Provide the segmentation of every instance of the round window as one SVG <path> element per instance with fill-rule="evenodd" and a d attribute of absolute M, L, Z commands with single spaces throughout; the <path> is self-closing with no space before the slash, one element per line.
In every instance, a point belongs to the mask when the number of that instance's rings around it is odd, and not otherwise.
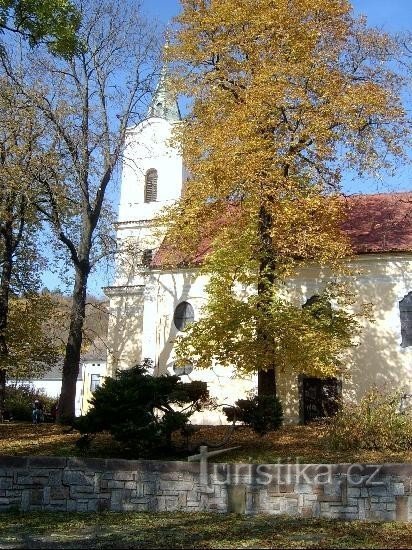
<path fill-rule="evenodd" d="M 174 314 L 173 320 L 176 328 L 180 331 L 183 331 L 188 324 L 194 322 L 194 312 L 193 308 L 191 304 L 187 302 L 181 302 L 176 308 Z"/>
<path fill-rule="evenodd" d="M 188 375 L 193 371 L 193 364 L 189 361 L 185 362 L 187 363 L 182 363 L 178 364 L 174 363 L 173 366 L 173 370 L 174 372 L 177 376 Z"/>

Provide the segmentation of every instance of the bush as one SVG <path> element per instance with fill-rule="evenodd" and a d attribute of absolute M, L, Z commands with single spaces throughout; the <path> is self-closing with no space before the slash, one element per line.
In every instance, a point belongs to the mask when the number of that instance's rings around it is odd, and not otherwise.
<path fill-rule="evenodd" d="M 186 428 L 190 417 L 195 411 L 199 411 L 209 401 L 206 383 L 196 382 L 186 384 L 182 383 L 178 376 L 168 376 L 155 377 L 149 374 L 142 364 L 128 370 L 118 371 L 115 378 L 106 378 L 104 383 L 95 391 L 91 401 L 92 406 L 87 415 L 76 420 L 75 427 L 87 438 L 98 432 L 107 431 L 128 450 L 143 456 L 171 446 L 172 432 Z"/>
<path fill-rule="evenodd" d="M 279 428 L 283 421 L 283 411 L 281 403 L 277 397 L 273 396 L 255 396 L 249 399 L 241 399 L 235 402 L 235 407 L 225 407 L 223 410 L 229 422 L 239 421 L 250 427 L 258 434 L 263 435 L 269 431 L 273 431 Z"/>
<path fill-rule="evenodd" d="M 385 450 L 391 450 L 395 451 L 404 450 L 412 447 L 412 415 L 410 409 L 400 413 L 399 409 L 402 392 L 387 392 L 375 387 L 364 395 L 358 404 L 345 403 L 338 414 L 330 420 L 328 431 L 328 438 L 332 448 L 340 450 L 358 449 Z"/>
<path fill-rule="evenodd" d="M 33 402 L 37 399 L 43 403 L 44 410 L 50 410 L 57 399 L 48 396 L 41 390 L 36 389 L 30 385 L 20 385 L 16 386 L 12 385 L 7 385 L 6 390 L 5 409 L 10 412 L 14 420 L 23 421 L 32 421 L 32 416 Z"/>

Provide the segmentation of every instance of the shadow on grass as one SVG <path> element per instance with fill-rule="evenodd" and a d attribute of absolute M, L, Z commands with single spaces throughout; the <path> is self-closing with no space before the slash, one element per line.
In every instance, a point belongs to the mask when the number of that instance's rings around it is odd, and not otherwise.
<path fill-rule="evenodd" d="M 175 513 L 106 513 L 98 514 L 34 513 L 30 514 L 8 513 L 0 515 L 0 548 L 120 548 L 331 548 L 410 548 L 412 544 L 412 525 L 396 523 L 341 522 L 334 520 L 306 519 L 268 516 L 255 516 L 223 515 L 200 513 Z"/>

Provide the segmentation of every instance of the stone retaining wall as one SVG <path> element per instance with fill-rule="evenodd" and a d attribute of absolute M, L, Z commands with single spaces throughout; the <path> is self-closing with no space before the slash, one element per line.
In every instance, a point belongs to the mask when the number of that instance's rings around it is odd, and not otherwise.
<path fill-rule="evenodd" d="M 0 457 L 0 511 L 19 509 L 23 511 L 53 510 L 58 511 L 201 511 L 298 515 L 304 517 L 320 517 L 350 519 L 397 520 L 412 521 L 412 464 L 390 464 L 379 466 L 354 464 L 318 465 L 275 464 L 271 465 L 191 463 L 181 462 L 139 461 L 42 457 Z"/>

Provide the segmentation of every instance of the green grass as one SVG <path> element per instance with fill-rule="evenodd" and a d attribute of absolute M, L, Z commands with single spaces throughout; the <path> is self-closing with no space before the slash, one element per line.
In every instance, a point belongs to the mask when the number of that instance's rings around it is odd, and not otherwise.
<path fill-rule="evenodd" d="M 192 548 L 400 548 L 410 548 L 412 544 L 412 524 L 392 523 L 344 522 L 328 520 L 300 519 L 281 517 L 223 515 L 200 513 L 105 513 L 99 514 L 47 513 L 43 512 L 30 514 L 8 513 L 0 514 L 0 548 Z"/>

